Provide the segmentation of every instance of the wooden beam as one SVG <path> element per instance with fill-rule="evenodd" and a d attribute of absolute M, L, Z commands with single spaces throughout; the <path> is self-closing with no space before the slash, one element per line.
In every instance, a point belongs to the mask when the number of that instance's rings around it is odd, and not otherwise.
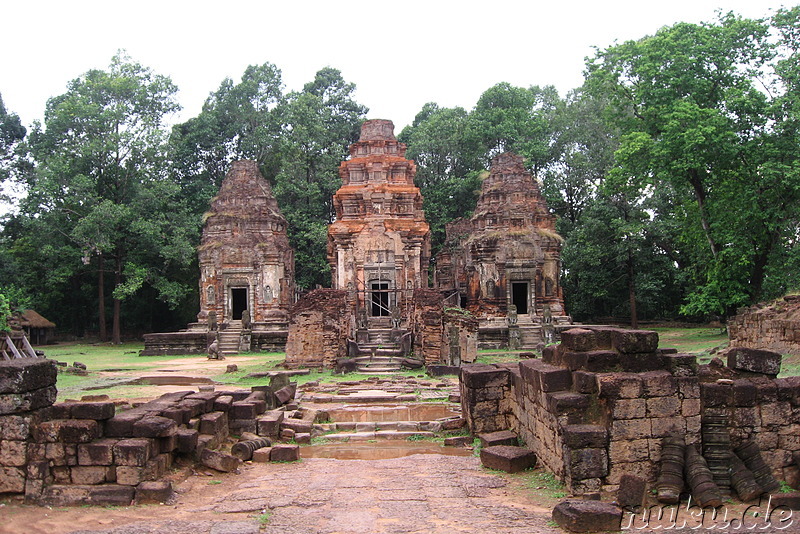
<path fill-rule="evenodd" d="M 7 346 L 11 351 L 15 359 L 16 358 L 21 358 L 23 357 L 20 353 L 10 337 L 10 336 L 6 335 L 6 342 Z"/>
<path fill-rule="evenodd" d="M 23 350 L 29 357 L 33 358 L 37 358 L 36 352 L 35 351 L 32 347 L 28 339 L 24 334 L 22 338 L 23 340 Z"/>

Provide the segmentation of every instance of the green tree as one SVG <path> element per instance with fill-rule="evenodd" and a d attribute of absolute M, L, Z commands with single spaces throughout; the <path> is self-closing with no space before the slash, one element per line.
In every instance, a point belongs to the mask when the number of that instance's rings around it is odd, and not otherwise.
<path fill-rule="evenodd" d="M 273 181 L 280 169 L 280 153 L 283 134 L 281 104 L 284 100 L 280 69 L 270 63 L 247 66 L 238 84 L 229 78 L 224 79 L 218 89 L 209 95 L 199 115 L 173 127 L 170 139 L 170 156 L 174 179 L 181 185 L 184 195 L 196 213 L 201 213 L 208 209 L 209 199 L 216 194 L 233 160 L 247 159 L 256 160 L 267 179 Z"/>
<path fill-rule="evenodd" d="M 166 175 L 164 118 L 179 108 L 174 98 L 177 89 L 169 78 L 156 74 L 121 53 L 113 58 L 108 70 L 92 70 L 69 83 L 67 92 L 48 101 L 43 125 L 36 124 L 30 138 L 31 151 L 37 164 L 35 178 L 28 183 L 28 195 L 21 204 L 26 233 L 18 246 L 40 256 L 40 262 L 60 265 L 65 282 L 91 270 L 96 270 L 97 312 L 101 340 L 106 338 L 106 271 L 112 272 L 112 341 L 119 344 L 121 336 L 121 303 L 147 283 L 157 290 L 159 297 L 174 306 L 189 289 L 165 276 L 172 267 L 188 266 L 195 254 L 191 246 L 192 222 L 178 199 L 179 189 Z"/>
<path fill-rule="evenodd" d="M 691 277 L 691 289 L 684 311 L 694 315 L 732 313 L 737 306 L 762 298 L 765 275 L 771 258 L 797 220 L 797 189 L 786 161 L 798 158 L 782 131 L 783 118 L 774 113 L 775 93 L 762 91 L 762 75 L 773 67 L 773 48 L 768 39 L 769 27 L 765 21 L 744 19 L 728 13 L 712 24 L 679 24 L 659 30 L 655 35 L 613 46 L 598 53 L 587 65 L 586 91 L 609 102 L 605 117 L 620 130 L 620 146 L 615 155 L 615 166 L 623 173 L 656 190 L 666 188 L 673 193 L 674 205 L 655 215 L 659 221 L 674 220 L 673 227 L 680 233 L 673 241 Z"/>
<path fill-rule="evenodd" d="M 2 186 L 3 182 L 12 176 L 14 169 L 20 165 L 20 158 L 19 147 L 27 132 L 26 128 L 22 124 L 17 114 L 9 112 L 6 109 L 1 94 L 0 96 L 0 186 Z"/>
<path fill-rule="evenodd" d="M 289 93 L 279 110 L 283 125 L 280 143 L 280 168 L 275 179 L 275 196 L 288 223 L 288 236 L 295 251 L 296 269 L 296 283 L 298 288 L 309 289 L 317 285 L 330 285 L 330 272 L 326 257 L 327 227 L 333 220 L 332 196 L 341 185 L 337 169 L 348 154 L 348 146 L 357 140 L 360 128 L 368 109 L 354 101 L 355 85 L 345 81 L 338 70 L 327 67 L 317 72 L 313 81 L 306 84 L 301 91 Z"/>
<path fill-rule="evenodd" d="M 445 224 L 459 217 L 469 217 L 474 210 L 480 185 L 479 173 L 483 168 L 485 153 L 471 130 L 470 115 L 462 108 L 440 108 L 436 103 L 427 103 L 416 116 L 414 122 L 400 133 L 398 139 L 408 145 L 407 157 L 414 160 L 417 166 L 415 182 L 423 196 L 423 208 L 432 233 L 432 250 L 434 255 L 445 242 Z"/>
<path fill-rule="evenodd" d="M 526 164 L 535 175 L 554 158 L 553 145 L 552 119 L 562 101 L 554 86 L 522 88 L 513 86 L 507 83 L 499 83 L 482 94 L 470 116 L 472 134 L 483 147 L 487 165 L 495 155 L 507 151 L 512 151 L 526 158 Z"/>

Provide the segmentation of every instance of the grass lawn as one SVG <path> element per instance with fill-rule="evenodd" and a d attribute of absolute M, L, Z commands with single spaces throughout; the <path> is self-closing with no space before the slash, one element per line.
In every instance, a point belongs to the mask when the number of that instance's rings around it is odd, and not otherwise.
<path fill-rule="evenodd" d="M 209 360 L 203 355 L 161 356 L 138 356 L 143 347 L 142 343 L 127 343 L 116 346 L 108 344 L 76 344 L 53 345 L 44 347 L 45 356 L 71 365 L 76 361 L 87 365 L 88 376 L 59 373 L 58 379 L 59 401 L 89 394 L 105 394 L 117 398 L 138 398 L 158 395 L 158 388 L 126 383 L 137 377 L 152 375 L 166 376 L 170 374 L 208 377 L 219 384 L 246 388 L 267 383 L 268 379 L 247 377 L 253 373 L 280 370 L 278 366 L 285 358 L 285 353 L 244 353 L 223 361 Z M 712 349 L 725 347 L 728 336 L 718 328 L 682 328 L 660 327 L 653 329 L 658 332 L 661 348 L 674 347 L 681 352 L 696 354 L 700 363 L 707 363 L 711 358 Z M 334 375 L 330 370 L 323 371 L 313 370 L 310 374 L 297 376 L 293 379 L 300 384 L 312 381 L 332 383 L 363 380 L 371 375 L 365 374 Z M 478 354 L 477 363 L 493 363 L 520 361 L 519 353 L 499 350 L 481 350 Z M 781 376 L 800 375 L 800 356 L 784 355 Z M 426 376 L 423 369 L 401 371 L 397 374 L 411 377 Z M 229 363 L 237 364 L 238 370 L 232 373 L 225 372 Z"/>
<path fill-rule="evenodd" d="M 121 345 L 76 343 L 53 345 L 44 347 L 45 356 L 72 365 L 75 361 L 87 365 L 88 377 L 61 372 L 57 378 L 58 400 L 77 399 L 85 395 L 108 395 L 113 398 L 141 398 L 158 396 L 157 386 L 130 384 L 133 379 L 144 376 L 161 376 L 178 375 L 207 377 L 219 384 L 244 388 L 267 384 L 270 379 L 249 377 L 249 374 L 283 369 L 277 366 L 285 359 L 285 353 L 243 353 L 224 360 L 209 360 L 203 355 L 139 356 L 139 351 L 143 349 L 143 343 L 126 343 Z M 321 371 L 313 370 L 307 375 L 299 375 L 292 379 L 299 384 L 314 381 L 331 383 L 362 380 L 374 375 L 355 373 L 344 375 L 334 375 L 331 370 Z M 425 376 L 424 369 L 402 371 L 396 374 L 410 377 Z M 238 370 L 231 373 L 226 372 L 227 364 L 237 364 Z M 192 390 L 192 385 L 184 388 Z"/>
<path fill-rule="evenodd" d="M 715 348 L 721 348 L 727 345 L 728 341 L 728 337 L 726 332 L 719 328 L 697 327 L 699 328 L 659 328 L 653 328 L 659 335 L 659 348 L 677 348 L 679 352 L 684 353 L 701 354 L 706 353 Z"/>

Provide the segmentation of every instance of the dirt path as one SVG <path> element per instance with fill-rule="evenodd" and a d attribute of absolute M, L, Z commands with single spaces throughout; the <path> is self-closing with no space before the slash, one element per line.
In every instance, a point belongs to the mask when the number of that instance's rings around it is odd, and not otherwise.
<path fill-rule="evenodd" d="M 196 474 L 178 484 L 178 502 L 174 505 L 123 507 L 85 507 L 52 509 L 8 504 L 0 508 L 0 532 L 7 534 L 100 534 L 228 534 L 407 533 L 444 534 L 488 532 L 494 534 L 556 533 L 561 531 L 548 525 L 550 509 L 536 506 L 531 497 L 505 478 L 482 469 L 477 458 L 425 454 L 375 461 L 310 458 L 295 464 L 246 464 L 238 475 Z"/>

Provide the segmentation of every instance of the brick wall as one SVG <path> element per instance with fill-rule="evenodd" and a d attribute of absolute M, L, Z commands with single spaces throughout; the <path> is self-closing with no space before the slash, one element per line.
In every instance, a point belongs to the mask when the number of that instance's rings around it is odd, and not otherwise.
<path fill-rule="evenodd" d="M 258 386 L 249 391 L 196 393 L 189 391 L 170 393 L 137 407 L 117 414 L 112 402 L 76 402 L 53 404 L 56 397 L 56 366 L 54 361 L 39 359 L 20 359 L 0 362 L 0 493 L 23 494 L 28 502 L 59 505 L 81 503 L 129 505 L 136 497 L 141 483 L 160 479 L 178 456 L 198 459 L 203 450 L 218 448 L 231 432 L 240 433 L 245 431 L 276 438 L 284 412 L 272 410 L 279 402 L 274 393 L 289 387 L 287 375 L 274 376 L 269 386 Z"/>
<path fill-rule="evenodd" d="M 293 307 L 290 315 L 289 330 L 286 345 L 286 363 L 289 368 L 306 367 L 318 367 L 333 368 L 338 358 L 346 357 L 346 341 L 350 331 L 350 322 L 345 291 L 329 289 L 317 289 L 304 296 Z"/>
<path fill-rule="evenodd" d="M 765 460 L 779 479 L 797 477 L 800 441 L 800 377 L 776 379 L 774 358 L 781 355 L 732 358 L 724 369 L 697 365 L 694 356 L 658 349 L 658 335 L 654 332 L 604 328 L 574 329 L 563 332 L 561 344 L 547 347 L 541 358 L 511 364 L 465 366 L 461 376 L 462 408 L 473 433 L 512 429 L 529 448 L 535 451 L 541 464 L 565 482 L 570 491 L 577 494 L 616 489 L 623 474 L 636 474 L 653 483 L 658 473 L 662 438 L 671 434 L 682 434 L 688 443 L 701 442 L 702 415 L 727 415 L 733 445 L 752 438 L 761 446 Z M 757 367 L 772 358 L 764 368 Z"/>
<path fill-rule="evenodd" d="M 789 354 L 800 355 L 800 295 L 790 295 L 769 305 L 742 309 L 736 316 L 729 320 L 728 328 L 731 347 L 745 347 L 770 350 Z"/>

